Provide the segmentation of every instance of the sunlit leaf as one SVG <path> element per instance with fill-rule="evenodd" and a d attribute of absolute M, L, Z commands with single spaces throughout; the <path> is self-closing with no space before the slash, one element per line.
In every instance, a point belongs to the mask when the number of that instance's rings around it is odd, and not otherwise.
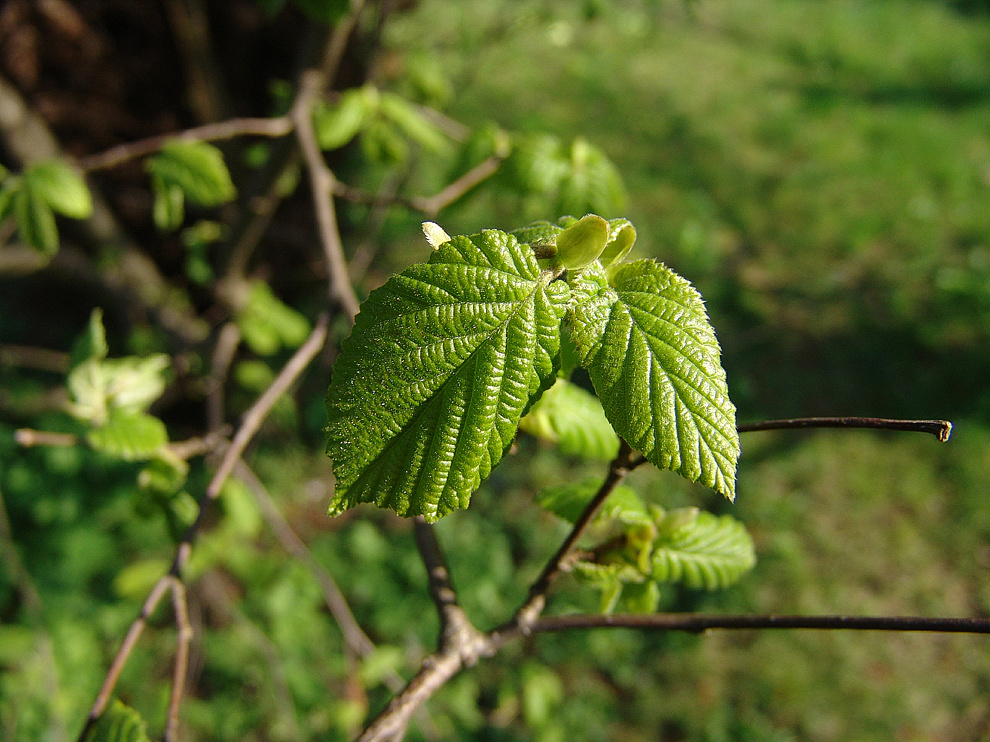
<path fill-rule="evenodd" d="M 658 524 L 658 533 L 652 557 L 652 573 L 655 580 L 667 582 L 682 582 L 692 588 L 716 589 L 732 584 L 755 564 L 755 553 L 752 540 L 742 523 L 728 516 L 717 516 L 691 507 L 668 512 Z"/>
<path fill-rule="evenodd" d="M 540 269 L 530 249 L 503 232 L 487 231 L 478 235 L 454 237 L 433 252 L 428 263 L 410 267 L 367 298 L 334 369 L 328 396 L 327 452 L 333 461 L 338 486 L 330 509 L 333 514 L 360 502 L 374 502 L 404 515 L 422 515 L 432 521 L 468 503 L 470 496 L 512 443 L 522 413 L 553 382 L 559 348 L 559 328 L 569 294 L 567 286 Z"/>
<path fill-rule="evenodd" d="M 113 409 L 102 426 L 91 429 L 87 435 L 87 440 L 92 447 L 108 455 L 129 461 L 148 459 L 168 442 L 168 436 L 164 423 L 156 417 L 144 413 Z"/>
<path fill-rule="evenodd" d="M 25 172 L 23 177 L 37 195 L 44 199 L 53 210 L 65 216 L 77 219 L 86 219 L 92 214 L 93 206 L 92 195 L 82 176 L 64 161 L 55 159 L 42 161 L 32 164 Z"/>
<path fill-rule="evenodd" d="M 178 186 L 186 198 L 201 206 L 212 207 L 231 200 L 237 195 L 221 151 L 209 143 L 198 141 L 175 141 L 165 144 L 157 154 L 148 158 L 145 163 L 145 167 L 154 180 L 166 191 Z"/>
<path fill-rule="evenodd" d="M 718 343 L 699 294 L 688 282 L 658 262 L 643 260 L 622 266 L 614 275 L 614 286 L 610 285 L 603 268 L 596 263 L 572 279 L 574 299 L 571 316 L 572 336 L 608 418 L 617 433 L 656 466 L 678 472 L 687 479 L 699 482 L 733 500 L 735 492 L 735 474 L 739 448 L 734 405 L 730 401 Z"/>

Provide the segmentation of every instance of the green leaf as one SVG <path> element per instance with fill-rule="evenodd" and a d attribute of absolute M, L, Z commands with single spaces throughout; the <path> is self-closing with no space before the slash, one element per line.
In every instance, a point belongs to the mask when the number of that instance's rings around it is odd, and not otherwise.
<path fill-rule="evenodd" d="M 142 460 L 150 458 L 169 441 L 164 423 L 156 417 L 144 413 L 114 409 L 110 413 L 106 423 L 89 431 L 87 441 L 93 448 L 108 455 L 128 461 Z"/>
<path fill-rule="evenodd" d="M 612 460 L 618 454 L 619 440 L 605 416 L 600 402 L 593 394 L 563 379 L 559 379 L 534 405 L 520 423 L 520 428 L 531 435 L 556 443 L 562 453 L 595 459 Z"/>
<path fill-rule="evenodd" d="M 312 112 L 314 128 L 320 149 L 326 151 L 342 147 L 354 138 L 366 124 L 371 109 L 366 91 L 359 88 L 344 91 L 335 106 L 319 100 L 315 105 Z"/>
<path fill-rule="evenodd" d="M 626 256 L 634 245 L 636 238 L 636 230 L 626 218 L 609 220 L 609 236 L 608 243 L 599 257 L 599 262 L 607 269 L 621 262 Z"/>
<path fill-rule="evenodd" d="M 605 248 L 610 236 L 609 223 L 598 215 L 588 214 L 562 231 L 556 238 L 557 253 L 556 260 L 569 270 L 580 270 L 596 259 Z"/>
<path fill-rule="evenodd" d="M 755 553 L 752 539 L 742 524 L 729 516 L 718 516 L 693 508 L 685 508 L 668 512 L 658 524 L 658 533 L 652 559 L 652 575 L 655 580 L 669 582 L 682 582 L 693 588 L 717 589 L 732 584 L 755 564 Z"/>
<path fill-rule="evenodd" d="M 83 362 L 92 359 L 99 361 L 105 359 L 108 353 L 108 348 L 105 331 L 102 319 L 103 315 L 102 309 L 96 308 L 91 311 L 90 319 L 85 330 L 76 340 L 73 346 L 71 354 L 71 368 L 75 368 Z"/>
<path fill-rule="evenodd" d="M 21 186 L 13 196 L 15 217 L 20 235 L 26 244 L 50 258 L 57 252 L 59 243 L 57 228 L 53 211 L 46 201 L 27 180 L 23 180 Z"/>
<path fill-rule="evenodd" d="M 244 308 L 236 317 L 236 322 L 244 337 L 246 343 L 256 353 L 263 356 L 275 354 L 284 347 L 291 348 L 297 347 L 305 341 L 311 329 L 308 321 L 304 316 L 281 301 L 263 281 L 254 281 L 251 286 L 248 300 Z"/>
<path fill-rule="evenodd" d="M 37 195 L 44 199 L 53 210 L 68 217 L 76 219 L 84 219 L 89 217 L 93 210 L 92 195 L 82 176 L 63 160 L 45 160 L 33 164 L 25 172 L 23 177 Z"/>
<path fill-rule="evenodd" d="M 575 523 L 591 502 L 601 486 L 602 480 L 591 478 L 580 482 L 560 485 L 543 490 L 537 495 L 536 502 L 543 508 L 570 523 Z M 652 522 L 645 506 L 637 493 L 630 488 L 620 484 L 613 491 L 602 506 L 598 516 L 599 520 L 616 519 L 624 522 L 643 523 Z"/>
<path fill-rule="evenodd" d="M 174 140 L 164 145 L 157 154 L 146 159 L 145 168 L 166 192 L 177 186 L 188 199 L 204 207 L 212 207 L 232 200 L 237 194 L 220 150 L 207 142 Z"/>
<path fill-rule="evenodd" d="M 185 216 L 185 196 L 181 187 L 174 184 L 168 184 L 156 177 L 152 177 L 153 209 L 152 215 L 155 225 L 161 232 L 168 232 L 179 228 L 183 223 Z"/>
<path fill-rule="evenodd" d="M 614 287 L 609 285 L 603 268 L 597 263 L 571 278 L 573 297 L 571 316 L 572 337 L 614 430 L 656 466 L 677 472 L 691 481 L 697 481 L 733 500 L 735 492 L 735 474 L 739 450 L 734 404 L 730 401 L 718 343 L 700 295 L 689 283 L 662 264 L 643 259 L 623 266 L 614 274 Z"/>
<path fill-rule="evenodd" d="M 20 178 L 7 178 L 0 187 L 0 224 L 9 217 L 15 214 L 15 209 L 16 195 L 19 191 L 23 182 Z"/>
<path fill-rule="evenodd" d="M 130 357 L 109 360 L 89 359 L 74 367 L 67 378 L 67 385 L 70 396 L 69 412 L 77 418 L 98 427 L 104 424 L 114 409 L 135 413 L 142 412 L 163 393 L 166 384 L 165 372 L 169 365 L 169 358 L 161 353 L 146 358 Z"/>
<path fill-rule="evenodd" d="M 424 115 L 419 107 L 402 97 L 393 93 L 386 92 L 381 94 L 380 107 L 380 114 L 402 132 L 404 136 L 420 145 L 427 150 L 435 152 L 442 152 L 448 149 L 449 142 L 443 133 L 431 122 Z"/>
<path fill-rule="evenodd" d="M 115 699 L 98 719 L 85 738 L 85 742 L 150 742 L 146 729 L 146 724 L 138 712 Z"/>
<path fill-rule="evenodd" d="M 559 349 L 559 329 L 569 294 L 568 287 L 538 265 L 531 250 L 506 233 L 491 230 L 478 235 L 454 237 L 433 252 L 428 263 L 410 267 L 368 296 L 335 366 L 328 396 L 327 452 L 333 461 L 338 486 L 329 511 L 335 514 L 359 502 L 372 502 L 405 515 L 422 515 L 432 521 L 468 503 L 470 496 L 512 443 L 522 414 L 554 380 Z"/>

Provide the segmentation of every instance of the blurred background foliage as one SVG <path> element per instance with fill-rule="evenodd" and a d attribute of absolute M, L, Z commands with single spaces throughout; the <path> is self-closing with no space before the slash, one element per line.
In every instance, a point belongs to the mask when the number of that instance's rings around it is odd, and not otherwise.
<path fill-rule="evenodd" d="M 633 486 L 664 508 L 698 504 L 742 519 L 757 540 L 758 565 L 739 585 L 713 594 L 667 587 L 661 607 L 676 610 L 987 616 L 990 610 L 990 207 L 990 6 L 975 0 L 585 0 L 578 2 L 417 0 L 372 13 L 344 66 L 340 87 L 373 86 L 442 111 L 471 132 L 444 120 L 424 134 L 400 104 L 376 102 L 363 135 L 330 155 L 336 174 L 352 185 L 430 195 L 512 139 L 513 153 L 493 179 L 437 217 L 451 235 L 588 210 L 630 218 L 638 229 L 637 253 L 666 261 L 702 289 L 723 345 L 730 387 L 743 421 L 814 413 L 953 418 L 953 442 L 867 432 L 745 435 L 736 506 L 665 473 L 636 471 Z M 534 637 L 453 680 L 415 722 L 409 739 L 784 741 L 990 740 L 990 645 L 981 637 L 809 632 L 715 633 L 702 637 L 598 631 Z M 273 414 L 249 458 L 285 516 L 339 583 L 379 651 L 359 665 L 348 659 L 315 580 L 281 550 L 243 486 L 227 486 L 213 528 L 198 542 L 190 572 L 194 639 L 185 740 L 345 740 L 390 697 L 382 682 L 393 669 L 408 677 L 433 647 L 437 623 L 408 523 L 364 508 L 331 521 L 324 516 L 331 482 L 320 439 L 330 355 Z M 162 493 L 137 484 L 140 468 L 79 447 L 20 448 L 12 439 L 15 427 L 81 432 L 61 409 L 66 359 L 26 364 L 8 354 L 0 362 L 0 488 L 9 516 L 0 524 L 0 740 L 74 739 L 110 660 L 148 589 L 167 566 L 177 526 L 188 521 L 210 471 L 195 461 L 182 491 Z M 77 35 L 16 0 L 0 8 L 0 67 L 76 156 L 208 119 L 185 95 L 183 65 L 162 6 L 91 0 L 77 2 Z M 437 527 L 467 611 L 485 629 L 507 617 L 567 529 L 532 503 L 541 488 L 601 474 L 601 465 L 564 458 L 524 438 L 471 504 Z M 238 2 L 204 6 L 226 97 L 212 101 L 214 116 L 267 115 L 277 108 L 306 24 L 340 12 L 340 3 Z M 0 343 L 66 352 L 104 297 L 84 272 L 56 264 L 28 275 L 0 271 Z M 154 232 L 151 197 L 138 167 L 95 177 L 125 225 L 180 290 L 175 301 L 210 321 L 208 243 Z M 417 212 L 338 203 L 354 279 L 362 294 L 428 253 Z M 168 352 L 181 372 L 155 407 L 176 440 L 202 431 L 203 349 L 177 347 L 161 325 L 106 305 L 111 354 Z M 306 195 L 282 203 L 254 271 L 285 303 L 311 318 L 320 307 L 323 283 Z M 174 651 L 174 629 L 167 611 L 159 611 L 125 672 L 118 695 L 161 729 Z M 288 357 L 280 342 L 257 341 L 239 354 L 227 397 L 233 422 Z M 567 584 L 553 598 L 552 612 L 597 609 L 597 594 Z M 232 147 L 224 150 L 238 185 L 266 152 Z"/>

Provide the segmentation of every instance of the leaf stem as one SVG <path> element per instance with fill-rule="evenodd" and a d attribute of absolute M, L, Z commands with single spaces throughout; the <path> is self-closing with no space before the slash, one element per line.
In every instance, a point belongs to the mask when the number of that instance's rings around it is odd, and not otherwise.
<path fill-rule="evenodd" d="M 738 425 L 739 433 L 783 429 L 814 428 L 867 428 L 930 433 L 943 442 L 948 441 L 952 431 L 952 423 L 944 420 L 904 420 L 869 417 L 810 417 L 765 421 Z"/>

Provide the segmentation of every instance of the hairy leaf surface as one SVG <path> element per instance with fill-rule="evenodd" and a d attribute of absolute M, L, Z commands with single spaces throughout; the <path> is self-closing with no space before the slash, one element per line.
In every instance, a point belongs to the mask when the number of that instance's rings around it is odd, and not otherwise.
<path fill-rule="evenodd" d="M 658 524 L 658 534 L 652 558 L 653 579 L 664 582 L 682 582 L 692 588 L 714 589 L 730 585 L 755 564 L 754 546 L 750 536 L 742 524 L 729 516 L 717 516 L 691 507 L 668 512 Z"/>
<path fill-rule="evenodd" d="M 642 260 L 622 266 L 614 274 L 611 286 L 600 264 L 593 264 L 572 279 L 574 299 L 571 315 L 572 335 L 584 366 L 588 369 L 607 416 L 616 432 L 658 467 L 673 470 L 733 499 L 739 446 L 734 407 L 729 397 L 718 343 L 699 293 L 685 280 L 660 263 Z"/>
<path fill-rule="evenodd" d="M 422 515 L 432 521 L 468 503 L 470 496 L 512 443 L 521 415 L 553 381 L 560 342 L 560 324 L 570 294 L 566 284 L 541 271 L 530 249 L 505 232 L 487 231 L 478 235 L 454 237 L 434 251 L 427 264 L 414 265 L 368 296 L 334 369 L 328 396 L 327 453 L 333 461 L 338 486 L 330 509 L 335 514 L 359 502 L 372 502 L 405 515 Z"/>

